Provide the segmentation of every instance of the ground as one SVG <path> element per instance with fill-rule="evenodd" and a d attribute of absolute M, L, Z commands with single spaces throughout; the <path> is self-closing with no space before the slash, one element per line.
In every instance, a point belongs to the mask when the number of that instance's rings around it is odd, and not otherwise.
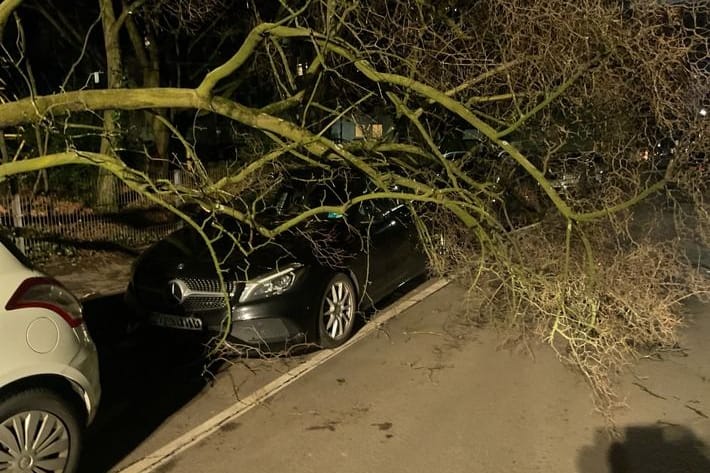
<path fill-rule="evenodd" d="M 641 473 L 710 472 L 710 349 L 710 307 L 694 303 L 688 305 L 687 327 L 682 334 L 682 349 L 638 362 L 620 384 L 628 407 L 615 411 L 617 437 L 613 437 L 604 418 L 595 412 L 587 386 L 578 374 L 561 365 L 547 345 L 533 345 L 530 350 L 512 349 L 501 344 L 506 334 L 471 323 L 462 308 L 463 290 L 452 283 L 384 324 L 356 344 L 323 363 L 256 407 L 221 424 L 217 431 L 194 446 L 167 458 L 153 469 L 137 469 L 139 462 L 179 437 L 189 435 L 197 427 L 292 369 L 302 366 L 319 353 L 278 360 L 253 359 L 215 365 L 207 377 L 200 362 L 201 349 L 188 341 L 153 332 L 114 337 L 110 329 L 125 313 L 118 290 L 125 285 L 130 259 L 93 255 L 69 265 L 48 266 L 68 270 L 58 277 L 68 285 L 82 291 L 81 278 L 109 292 L 87 298 L 86 315 L 100 348 L 105 397 L 88 439 L 82 469 L 86 473 L 155 471 L 160 473 L 251 471 L 267 472 L 354 471 L 387 471 Z"/>
<path fill-rule="evenodd" d="M 504 345 L 507 334 L 471 323 L 463 308 L 464 292 L 453 283 L 380 326 L 360 342 L 323 363 L 256 407 L 219 425 L 218 430 L 194 446 L 164 458 L 151 470 L 140 466 L 177 439 L 188 437 L 200 426 L 290 373 L 311 362 L 318 353 L 274 360 L 250 359 L 213 365 L 205 372 L 202 346 L 173 333 L 126 330 L 130 313 L 122 302 L 134 253 L 82 250 L 73 255 L 51 258 L 40 264 L 41 269 L 53 275 L 84 300 L 86 320 L 100 350 L 104 398 L 96 421 L 89 432 L 82 462 L 82 473 L 125 472 L 223 472 L 239 470 L 264 472 L 357 471 L 387 471 L 639 473 L 710 473 L 710 306 L 689 302 L 680 349 L 637 362 L 620 382 L 626 406 L 614 412 L 614 429 L 595 411 L 588 388 L 581 376 L 559 363 L 551 349 L 544 345 Z M 689 253 L 702 264 L 710 255 L 689 245 Z M 661 230 L 672 228 L 669 222 L 652 219 Z"/>
<path fill-rule="evenodd" d="M 84 299 L 101 295 L 108 295 L 125 291 L 130 273 L 130 266 L 136 255 L 128 252 L 87 250 L 78 250 L 70 255 L 51 255 L 43 260 L 36 263 L 39 269 L 57 278 L 80 299 Z"/>
<path fill-rule="evenodd" d="M 471 326 L 459 310 L 464 291 L 452 284 L 404 313 L 366 339 L 316 369 L 253 410 L 222 425 L 221 429 L 198 445 L 172 457 L 154 471 L 176 473 L 199 471 L 207 473 L 239 470 L 267 472 L 353 471 L 426 472 L 522 472 L 635 473 L 710 472 L 710 418 L 710 353 L 702 345 L 710 331 L 707 307 L 696 307 L 699 320 L 693 320 L 693 329 L 685 333 L 685 351 L 667 354 L 666 361 L 641 360 L 621 385 L 629 407 L 616 412 L 617 440 L 609 437 L 606 421 L 594 411 L 588 389 L 579 376 L 562 366 L 545 346 L 534 347 L 533 355 L 500 347 L 501 333 Z M 195 401 L 211 405 L 207 395 Z"/>

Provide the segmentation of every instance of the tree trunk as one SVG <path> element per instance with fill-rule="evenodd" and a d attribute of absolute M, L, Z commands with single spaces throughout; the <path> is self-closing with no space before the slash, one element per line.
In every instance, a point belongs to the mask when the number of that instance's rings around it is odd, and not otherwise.
<path fill-rule="evenodd" d="M 105 45 L 107 72 L 107 89 L 120 88 L 122 84 L 122 63 L 117 24 L 112 0 L 98 0 L 101 14 Z M 117 202 L 116 187 L 114 183 L 114 177 L 106 170 L 100 167 L 97 180 L 95 204 L 101 211 L 116 211 L 118 206 Z M 100 149 L 100 153 L 113 156 L 119 131 L 118 112 L 107 109 L 103 114 L 104 126 Z"/>
<path fill-rule="evenodd" d="M 141 34 L 133 18 L 129 16 L 126 20 L 126 29 L 142 72 L 142 88 L 155 88 L 160 87 L 160 65 L 158 43 L 148 28 L 145 33 Z M 146 168 L 162 177 L 167 176 L 168 170 L 168 158 L 169 130 L 158 117 L 166 117 L 166 109 L 156 109 L 154 113 L 150 112 L 145 113 L 146 124 L 150 129 L 153 139 L 153 144 Z M 124 1 L 123 8 L 129 8 Z"/>

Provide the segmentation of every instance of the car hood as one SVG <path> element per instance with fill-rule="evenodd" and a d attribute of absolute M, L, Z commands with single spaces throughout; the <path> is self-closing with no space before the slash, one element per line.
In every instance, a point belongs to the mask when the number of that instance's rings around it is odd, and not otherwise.
<path fill-rule="evenodd" d="M 344 239 L 341 229 L 332 224 L 321 225 L 318 232 L 313 233 L 318 236 L 310 240 L 301 233 L 295 232 L 288 232 L 272 240 L 266 240 L 263 236 L 238 231 L 233 233 L 234 237 L 225 234 L 219 235 L 214 231 L 209 236 L 212 240 L 212 250 L 219 261 L 225 277 L 242 281 L 250 279 L 292 263 L 310 264 L 319 263 L 319 253 L 314 247 L 326 240 L 329 248 L 342 246 Z M 171 277 L 215 278 L 215 269 L 209 247 L 198 232 L 190 228 L 186 228 L 177 231 L 153 245 L 140 256 L 136 264 L 135 271 L 146 272 Z M 311 240 L 317 240 L 315 246 Z M 240 250 L 240 246 L 248 252 Z"/>

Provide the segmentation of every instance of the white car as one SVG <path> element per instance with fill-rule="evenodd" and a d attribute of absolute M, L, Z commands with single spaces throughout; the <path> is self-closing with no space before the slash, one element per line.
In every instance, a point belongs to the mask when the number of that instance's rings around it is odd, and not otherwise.
<path fill-rule="evenodd" d="M 97 351 L 82 319 L 82 309 L 78 300 L 58 282 L 32 269 L 30 264 L 14 245 L 0 234 L 0 472 L 52 472 L 73 473 L 78 465 L 84 427 L 93 419 L 101 395 Z"/>

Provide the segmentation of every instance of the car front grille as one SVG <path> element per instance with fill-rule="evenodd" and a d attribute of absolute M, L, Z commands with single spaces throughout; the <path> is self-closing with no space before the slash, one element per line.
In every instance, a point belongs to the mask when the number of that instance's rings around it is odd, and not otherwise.
<path fill-rule="evenodd" d="M 187 278 L 179 280 L 183 281 L 189 290 L 181 304 L 183 308 L 186 312 L 198 312 L 222 309 L 226 308 L 226 303 L 224 294 L 220 288 L 220 282 L 216 279 Z M 237 287 L 237 283 L 225 281 L 225 288 L 229 298 L 233 300 Z"/>
<path fill-rule="evenodd" d="M 135 293 L 141 304 L 152 310 L 163 311 L 170 313 L 177 311 L 186 314 L 219 310 L 227 308 L 224 295 L 220 288 L 219 280 L 203 278 L 177 278 L 169 281 L 156 282 L 150 283 L 144 282 L 135 285 Z M 234 281 L 225 281 L 226 292 L 230 300 L 234 300 L 241 285 Z M 170 285 L 176 282 L 180 284 L 184 292 L 181 301 L 175 299 L 171 292 Z"/>
<path fill-rule="evenodd" d="M 199 295 L 193 295 L 189 296 L 182 302 L 182 306 L 186 312 L 200 312 L 221 309 L 226 307 L 225 299 L 223 294 L 213 295 L 207 295 L 201 294 Z"/>
<path fill-rule="evenodd" d="M 192 291 L 204 293 L 216 293 L 221 294 L 221 292 L 219 280 L 215 279 L 191 278 L 180 278 L 188 287 Z M 233 293 L 236 287 L 236 283 L 234 282 L 225 281 L 226 288 L 228 293 Z"/>

